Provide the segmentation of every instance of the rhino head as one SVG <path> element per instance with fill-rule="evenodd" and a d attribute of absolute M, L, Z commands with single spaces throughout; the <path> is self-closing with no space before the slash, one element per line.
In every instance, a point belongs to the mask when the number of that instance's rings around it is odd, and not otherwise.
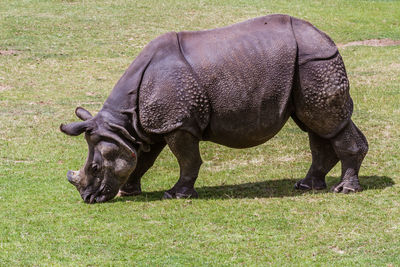
<path fill-rule="evenodd" d="M 61 123 L 60 130 L 64 133 L 71 136 L 76 136 L 85 133 L 85 138 L 88 144 L 88 154 L 86 162 L 80 170 L 76 171 L 68 171 L 67 175 L 68 181 L 76 187 L 85 203 L 105 202 L 116 196 L 120 188 L 126 181 L 135 168 L 137 163 L 138 151 L 142 150 L 141 144 L 137 142 L 121 123 L 114 123 L 119 120 L 107 112 L 101 111 L 94 117 L 85 109 L 78 107 L 75 111 L 76 116 L 83 120 L 82 122 L 75 122 L 65 125 Z"/>

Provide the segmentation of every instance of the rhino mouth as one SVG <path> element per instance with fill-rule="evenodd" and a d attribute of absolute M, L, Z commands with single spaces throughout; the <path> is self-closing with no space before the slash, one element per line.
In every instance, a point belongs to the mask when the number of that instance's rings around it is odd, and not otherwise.
<path fill-rule="evenodd" d="M 102 183 L 97 186 L 92 185 L 85 187 L 87 188 L 82 188 L 77 180 L 77 176 L 79 176 L 79 171 L 76 172 L 70 171 L 67 174 L 68 181 L 76 187 L 80 194 L 84 202 L 90 204 L 105 202 L 111 199 L 117 195 L 119 188 L 118 186 L 113 186 L 105 182 Z"/>
<path fill-rule="evenodd" d="M 85 203 L 92 204 L 105 202 L 111 199 L 115 196 L 117 195 L 119 187 L 114 188 L 108 184 L 106 183 L 102 183 L 97 189 L 93 190 L 84 190 L 81 194 L 81 196 Z"/>

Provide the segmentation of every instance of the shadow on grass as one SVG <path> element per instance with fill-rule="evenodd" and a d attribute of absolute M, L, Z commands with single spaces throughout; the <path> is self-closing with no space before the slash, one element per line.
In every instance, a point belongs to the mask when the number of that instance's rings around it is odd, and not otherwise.
<path fill-rule="evenodd" d="M 207 186 L 196 188 L 200 199 L 231 199 L 250 198 L 276 198 L 297 196 L 305 194 L 314 194 L 327 193 L 331 187 L 340 180 L 336 177 L 326 177 L 328 189 L 316 191 L 303 191 L 294 189 L 294 183 L 301 179 L 287 179 L 271 180 L 260 182 L 256 182 L 233 185 Z M 363 188 L 365 190 L 383 189 L 394 185 L 392 178 L 385 176 L 361 176 L 360 181 Z M 113 199 L 111 202 L 138 201 L 152 201 L 159 200 L 162 198 L 164 191 L 155 191 L 151 192 L 143 192 L 141 195 L 132 197 L 121 197 Z"/>

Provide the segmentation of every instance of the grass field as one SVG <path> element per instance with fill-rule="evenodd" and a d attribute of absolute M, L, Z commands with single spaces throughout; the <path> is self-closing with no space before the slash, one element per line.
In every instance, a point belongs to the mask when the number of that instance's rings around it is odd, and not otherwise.
<path fill-rule="evenodd" d="M 65 176 L 68 169 L 79 169 L 86 159 L 87 147 L 83 136 L 72 138 L 58 132 L 59 123 L 77 120 L 72 113 L 79 104 L 96 114 L 113 86 L 145 44 L 160 34 L 170 31 L 207 29 L 227 25 L 254 17 L 274 13 L 285 13 L 308 20 L 327 33 L 338 43 L 377 38 L 400 40 L 400 1 L 287 1 L 215 1 L 125 1 L 121 0 L 105 1 L 0 1 L 0 266 L 111 266 L 192 266 L 215 265 L 220 266 L 243 265 L 345 266 L 353 265 L 400 266 L 400 46 L 384 47 L 352 46 L 341 49 L 350 81 L 355 108 L 353 119 L 369 140 L 370 149 L 361 169 L 361 183 L 365 190 L 361 193 L 346 195 L 323 192 L 298 192 L 293 189 L 294 183 L 305 175 L 311 162 L 307 136 L 291 120 L 278 135 L 264 145 L 245 150 L 235 150 L 209 143 L 201 143 L 203 164 L 196 186 L 200 199 L 161 201 L 162 193 L 176 182 L 179 172 L 176 161 L 169 149 L 165 149 L 156 163 L 143 179 L 143 194 L 137 197 L 119 198 L 104 204 L 90 205 L 84 204 L 75 188 L 68 183 Z M 339 180 L 340 166 L 336 166 L 327 179 L 329 188 Z"/>

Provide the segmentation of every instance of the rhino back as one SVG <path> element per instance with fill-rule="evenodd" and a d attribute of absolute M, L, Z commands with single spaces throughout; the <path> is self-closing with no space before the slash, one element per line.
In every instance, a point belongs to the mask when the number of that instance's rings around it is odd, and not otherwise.
<path fill-rule="evenodd" d="M 201 85 L 205 90 L 210 102 L 210 122 L 202 138 L 233 147 L 247 147 L 263 143 L 277 133 L 286 121 L 291 111 L 290 99 L 296 60 L 296 44 L 291 25 L 291 17 L 283 15 L 272 15 L 254 19 L 220 29 L 196 32 L 184 32 L 178 33 L 180 46 L 182 53 L 198 78 Z"/>

